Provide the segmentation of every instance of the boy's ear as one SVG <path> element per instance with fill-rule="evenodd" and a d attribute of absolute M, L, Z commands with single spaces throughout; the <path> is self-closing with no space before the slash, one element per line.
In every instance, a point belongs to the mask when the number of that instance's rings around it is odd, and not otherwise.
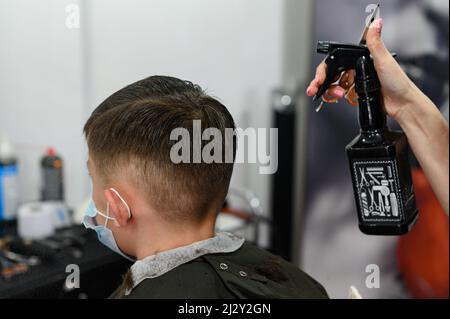
<path fill-rule="evenodd" d="M 129 212 L 127 207 L 120 198 L 113 190 L 109 189 L 104 189 L 104 195 L 109 205 L 109 209 L 110 217 L 115 218 L 114 222 L 117 227 L 121 227 L 126 225 L 129 219 Z"/>

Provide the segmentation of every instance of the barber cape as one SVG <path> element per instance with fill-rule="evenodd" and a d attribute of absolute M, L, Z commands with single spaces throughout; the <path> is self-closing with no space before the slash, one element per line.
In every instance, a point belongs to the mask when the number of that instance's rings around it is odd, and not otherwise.
<path fill-rule="evenodd" d="M 328 298 L 326 291 L 320 284 L 297 267 L 278 257 L 247 242 L 231 233 L 222 232 L 209 239 L 147 257 L 134 263 L 121 286 L 110 298 L 126 298 L 134 299 L 151 298 L 182 299 L 263 298 L 308 298 L 317 299 Z"/>

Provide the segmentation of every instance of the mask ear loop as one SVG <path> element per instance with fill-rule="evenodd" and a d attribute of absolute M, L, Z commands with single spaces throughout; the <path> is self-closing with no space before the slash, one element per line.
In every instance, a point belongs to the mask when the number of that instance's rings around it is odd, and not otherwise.
<path fill-rule="evenodd" d="M 128 219 L 132 218 L 131 217 L 131 212 L 129 207 L 125 200 L 124 200 L 118 192 L 114 188 L 110 188 L 110 190 L 114 192 L 119 198 L 126 207 L 128 212 Z"/>
<path fill-rule="evenodd" d="M 110 217 L 109 216 L 109 204 L 107 201 L 107 206 L 106 210 L 107 212 L 105 217 L 104 215 L 105 219 L 105 222 L 104 227 L 106 227 L 109 219 L 114 219 Z"/>
<path fill-rule="evenodd" d="M 107 213 L 106 215 L 101 212 L 100 211 L 96 209 L 96 213 L 99 215 L 103 217 L 107 220 L 114 220 L 114 218 L 109 216 L 109 204 L 107 201 Z"/>

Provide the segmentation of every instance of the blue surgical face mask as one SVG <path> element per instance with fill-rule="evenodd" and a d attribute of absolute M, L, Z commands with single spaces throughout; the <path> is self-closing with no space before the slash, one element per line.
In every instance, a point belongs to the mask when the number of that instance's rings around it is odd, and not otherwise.
<path fill-rule="evenodd" d="M 117 245 L 116 241 L 112 232 L 107 226 L 108 221 L 110 220 L 114 221 L 115 219 L 109 216 L 109 204 L 107 202 L 106 215 L 100 212 L 95 206 L 94 202 L 91 200 L 90 204 L 86 210 L 85 215 L 83 219 L 83 223 L 85 227 L 89 229 L 93 229 L 97 234 L 99 241 L 106 246 L 115 252 L 127 259 L 131 261 L 135 261 L 136 260 L 121 251 Z M 128 218 L 131 218 L 131 213 L 129 208 L 127 204 L 123 198 L 119 194 L 114 188 L 109 189 L 114 192 L 121 200 L 127 209 L 128 211 Z M 97 225 L 95 218 L 97 214 L 104 217 L 105 221 L 104 225 Z"/>

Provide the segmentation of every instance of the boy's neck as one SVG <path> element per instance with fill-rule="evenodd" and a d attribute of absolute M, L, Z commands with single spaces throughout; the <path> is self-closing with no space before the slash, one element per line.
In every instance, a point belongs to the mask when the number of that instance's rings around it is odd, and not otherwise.
<path fill-rule="evenodd" d="M 193 243 L 214 237 L 215 233 L 214 222 L 209 221 L 199 225 L 189 227 L 185 226 L 177 227 L 177 229 L 167 229 L 153 234 L 153 237 L 149 233 L 148 239 L 138 242 L 138 247 L 136 247 L 136 256 L 137 260 L 166 251 L 189 245 Z"/>

